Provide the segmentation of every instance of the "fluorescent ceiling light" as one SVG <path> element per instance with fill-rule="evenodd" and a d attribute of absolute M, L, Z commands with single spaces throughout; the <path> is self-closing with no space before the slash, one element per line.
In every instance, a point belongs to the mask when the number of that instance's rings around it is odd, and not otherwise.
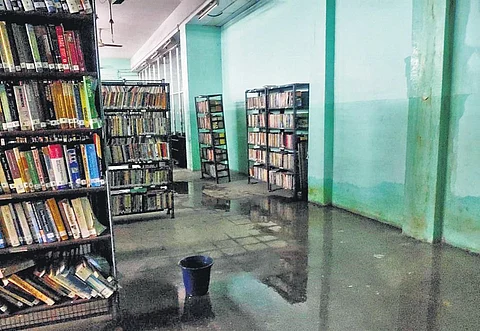
<path fill-rule="evenodd" d="M 218 6 L 218 0 L 213 0 L 215 1 L 212 1 L 199 13 L 198 18 L 200 20 L 207 16 L 214 8 Z"/>

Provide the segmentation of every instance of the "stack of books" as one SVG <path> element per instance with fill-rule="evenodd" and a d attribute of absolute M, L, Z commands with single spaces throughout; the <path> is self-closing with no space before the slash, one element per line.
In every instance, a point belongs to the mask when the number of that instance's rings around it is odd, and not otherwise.
<path fill-rule="evenodd" d="M 2 0 L 0 3 L 0 11 L 32 12 L 51 13 L 91 14 L 93 12 L 90 0 Z"/>
<path fill-rule="evenodd" d="M 53 198 L 45 200 L 28 201 L 8 204 L 0 206 L 0 223 L 1 227 L 0 240 L 0 248 L 11 247 L 16 247 L 25 245 L 50 243 L 74 239 L 94 237 L 102 234 L 107 229 L 97 219 L 93 211 L 90 200 L 86 197 L 82 197 L 71 199 L 62 199 L 58 201 Z"/>

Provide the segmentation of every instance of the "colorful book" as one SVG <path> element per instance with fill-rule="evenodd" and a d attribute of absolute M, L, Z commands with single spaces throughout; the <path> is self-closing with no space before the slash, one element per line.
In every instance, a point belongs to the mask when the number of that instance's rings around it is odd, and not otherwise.
<path fill-rule="evenodd" d="M 48 148 L 50 160 L 52 166 L 54 177 L 56 184 L 56 188 L 60 190 L 69 188 L 68 178 L 68 174 L 65 165 L 65 159 L 64 159 L 62 146 L 58 144 L 50 145 L 49 144 Z"/>

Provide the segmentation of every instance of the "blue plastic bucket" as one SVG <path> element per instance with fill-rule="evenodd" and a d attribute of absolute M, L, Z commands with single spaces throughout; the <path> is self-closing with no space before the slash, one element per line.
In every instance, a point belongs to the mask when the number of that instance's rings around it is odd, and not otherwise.
<path fill-rule="evenodd" d="M 204 295 L 208 293 L 210 278 L 210 274 L 211 268 L 213 264 L 213 260 L 211 257 L 198 255 L 199 256 L 192 256 L 186 257 L 179 262 L 179 266 L 182 268 L 183 280 L 187 296 L 200 296 Z"/>

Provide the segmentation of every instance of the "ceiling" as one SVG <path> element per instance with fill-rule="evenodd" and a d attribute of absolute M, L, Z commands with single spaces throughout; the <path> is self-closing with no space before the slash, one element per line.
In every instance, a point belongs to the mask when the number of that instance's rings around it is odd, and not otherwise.
<path fill-rule="evenodd" d="M 99 48 L 100 58 L 131 58 L 134 53 L 139 49 L 162 23 L 174 10 L 182 0 L 125 0 L 121 5 L 113 5 L 114 33 L 114 39 L 115 43 L 123 44 L 123 48 L 103 47 Z M 100 28 L 105 28 L 102 33 L 102 38 L 105 43 L 110 43 L 111 41 L 109 26 L 109 11 L 108 0 L 96 0 L 96 9 L 98 18 L 97 25 Z"/>
<path fill-rule="evenodd" d="M 213 26 L 222 26 L 229 21 L 238 15 L 254 5 L 260 1 L 258 0 L 218 0 L 218 6 L 213 9 L 209 14 L 201 20 L 198 19 L 198 16 L 193 17 L 189 23 L 192 24 L 204 25 Z"/>

